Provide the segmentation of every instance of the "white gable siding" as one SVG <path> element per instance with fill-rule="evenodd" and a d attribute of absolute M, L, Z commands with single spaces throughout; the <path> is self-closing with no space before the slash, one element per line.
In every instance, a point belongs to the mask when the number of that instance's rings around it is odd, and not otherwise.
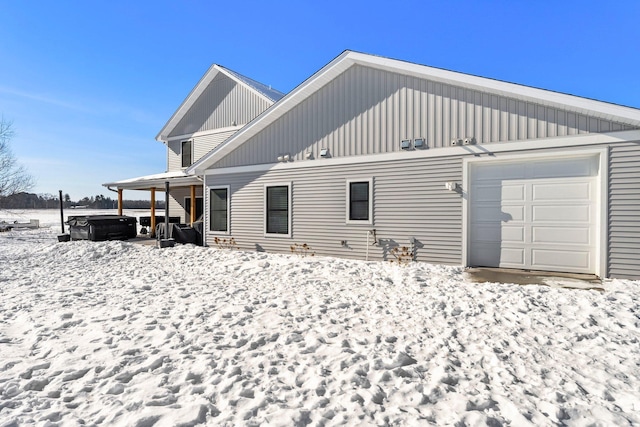
<path fill-rule="evenodd" d="M 248 123 L 250 121 L 271 105 L 271 103 L 248 88 L 238 84 L 227 76 L 219 73 L 214 79 L 172 131 L 168 137 L 194 133 Z"/>
<path fill-rule="evenodd" d="M 405 139 L 426 138 L 429 149 L 449 146 L 454 138 L 474 137 L 479 144 L 631 129 L 628 125 L 593 118 L 567 111 L 418 78 L 355 65 L 330 82 L 264 130 L 217 163 L 214 167 L 224 167 L 275 162 L 277 155 L 289 153 L 296 160 L 303 160 L 308 150 L 317 158 L 321 148 L 328 148 L 333 157 L 339 157 L 400 151 L 400 140 Z"/>

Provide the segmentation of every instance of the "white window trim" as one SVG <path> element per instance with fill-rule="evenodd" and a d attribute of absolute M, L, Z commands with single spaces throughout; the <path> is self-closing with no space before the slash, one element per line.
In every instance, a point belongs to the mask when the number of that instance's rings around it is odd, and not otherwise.
<path fill-rule="evenodd" d="M 367 178 L 357 179 L 350 179 L 346 180 L 345 191 L 346 206 L 345 207 L 345 218 L 346 224 L 359 225 L 373 225 L 373 180 L 372 176 Z M 369 211 L 368 220 L 354 220 L 350 219 L 350 207 L 351 201 L 350 184 L 357 182 L 368 182 L 369 186 L 369 205 L 368 207 Z"/>
<path fill-rule="evenodd" d="M 222 235 L 227 236 L 231 234 L 230 225 L 231 221 L 230 202 L 231 196 L 230 189 L 230 185 L 215 185 L 217 186 L 208 187 L 207 195 L 209 196 L 208 216 L 208 222 L 206 232 L 210 233 L 214 235 Z M 227 193 L 227 202 L 226 200 L 227 216 L 226 231 L 211 230 L 211 223 L 213 219 L 211 212 L 211 199 L 210 194 L 212 190 L 216 190 L 219 189 L 226 189 Z"/>
<path fill-rule="evenodd" d="M 279 182 L 264 184 L 263 195 L 263 225 L 264 237 L 288 238 L 292 238 L 292 182 L 290 181 L 288 182 Z M 267 233 L 267 189 L 271 187 L 280 187 L 284 186 L 288 187 L 288 234 L 274 233 Z"/>
<path fill-rule="evenodd" d="M 180 140 L 180 165 L 181 169 L 186 169 L 191 166 L 194 162 L 194 141 L 195 140 L 191 139 Z M 186 166 L 183 165 L 183 151 L 184 143 L 186 142 L 190 142 L 191 160 L 191 164 Z"/>

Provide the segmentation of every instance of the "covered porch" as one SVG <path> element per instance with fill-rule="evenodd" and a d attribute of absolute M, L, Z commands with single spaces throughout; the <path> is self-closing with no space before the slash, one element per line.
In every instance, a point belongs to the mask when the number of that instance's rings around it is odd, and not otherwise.
<path fill-rule="evenodd" d="M 182 171 L 174 171 L 150 175 L 109 183 L 101 184 L 112 191 L 117 192 L 118 208 L 118 215 L 122 215 L 123 211 L 124 191 L 150 191 L 150 235 L 155 238 L 157 216 L 168 216 L 174 214 L 177 206 L 171 209 L 172 199 L 180 206 L 180 216 L 185 213 L 185 222 L 192 226 L 198 219 L 199 211 L 202 211 L 202 204 L 198 205 L 198 199 L 202 200 L 202 181 L 199 177 L 186 174 Z M 165 210 L 158 215 L 156 208 L 156 193 L 165 193 Z M 179 195 L 187 195 L 182 203 L 178 199 Z"/>

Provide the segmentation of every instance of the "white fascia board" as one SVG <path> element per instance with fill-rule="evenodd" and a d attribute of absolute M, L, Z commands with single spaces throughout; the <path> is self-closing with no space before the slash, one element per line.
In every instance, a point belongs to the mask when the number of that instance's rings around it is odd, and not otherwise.
<path fill-rule="evenodd" d="M 182 103 L 167 122 L 158 134 L 157 134 L 155 139 L 160 142 L 166 143 L 168 136 L 179 121 L 183 118 L 186 113 L 194 104 L 200 96 L 206 89 L 210 83 L 220 71 L 220 67 L 216 64 L 213 64 L 202 77 Z"/>
<path fill-rule="evenodd" d="M 531 140 L 473 145 L 456 146 L 416 151 L 405 151 L 382 154 L 377 154 L 297 161 L 289 163 L 277 163 L 210 169 L 206 170 L 202 175 L 210 176 L 249 172 L 260 172 L 280 170 L 290 170 L 308 168 L 364 164 L 369 163 L 441 157 L 474 155 L 478 156 L 529 150 L 539 150 L 561 148 L 567 148 L 634 141 L 640 141 L 640 130 L 629 130 L 616 132 L 596 134 L 586 134 Z"/>
<path fill-rule="evenodd" d="M 412 75 L 416 77 L 473 89 L 557 108 L 568 109 L 574 112 L 607 120 L 618 121 L 640 127 L 640 109 L 618 105 L 553 91 L 466 74 L 392 59 L 353 52 L 351 56 L 355 63 L 397 73 Z"/>

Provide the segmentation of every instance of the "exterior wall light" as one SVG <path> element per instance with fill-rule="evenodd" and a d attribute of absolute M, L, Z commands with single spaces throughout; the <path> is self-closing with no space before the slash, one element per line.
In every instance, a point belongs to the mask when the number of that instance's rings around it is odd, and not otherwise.
<path fill-rule="evenodd" d="M 328 148 L 322 148 L 320 151 L 320 156 L 323 157 L 328 157 L 330 156 Z"/>
<path fill-rule="evenodd" d="M 424 138 L 416 138 L 414 141 L 414 148 L 419 149 L 426 148 L 426 142 Z"/>
<path fill-rule="evenodd" d="M 411 149 L 411 142 L 413 142 L 409 139 L 406 139 L 401 141 L 401 149 L 403 150 L 407 150 Z"/>

